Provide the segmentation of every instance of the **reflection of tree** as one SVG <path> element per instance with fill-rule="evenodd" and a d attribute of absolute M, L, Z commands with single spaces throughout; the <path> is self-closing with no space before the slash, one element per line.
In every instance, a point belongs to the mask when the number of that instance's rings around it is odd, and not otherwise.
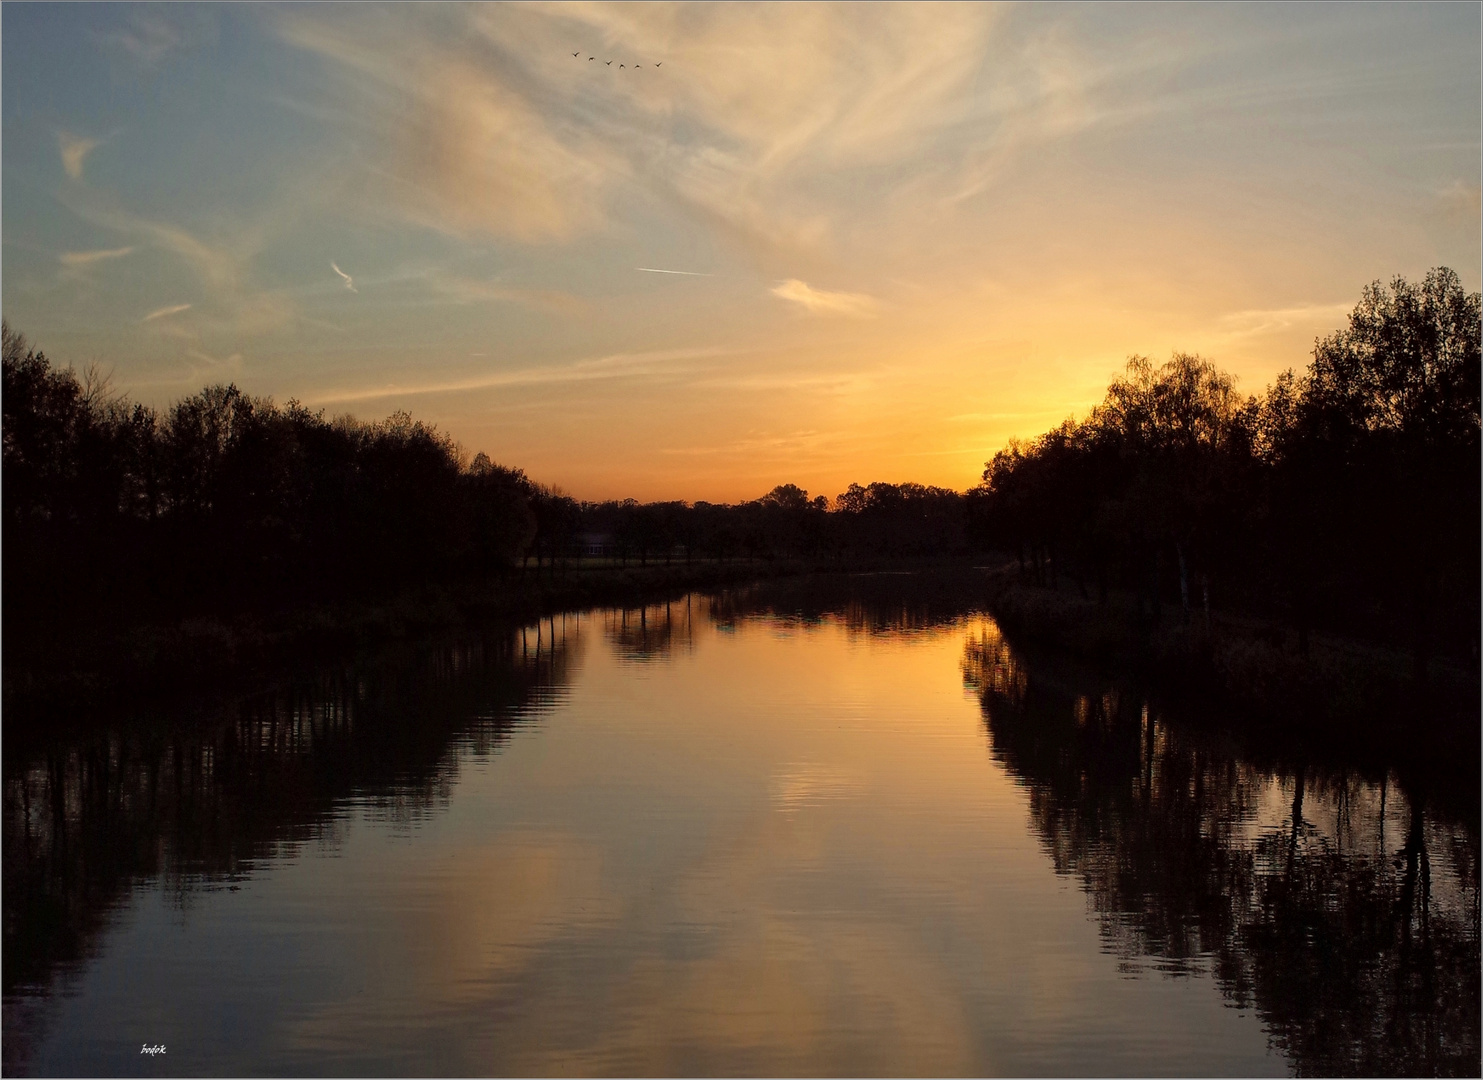
<path fill-rule="evenodd" d="M 976 571 L 959 571 L 816 575 L 765 582 L 750 588 L 725 592 L 711 603 L 711 619 L 726 626 L 744 618 L 762 618 L 786 624 L 817 625 L 827 620 L 840 622 L 851 635 L 910 634 L 944 627 L 981 608 L 983 581 Z"/>
<path fill-rule="evenodd" d="M 513 726 L 566 682 L 576 636 L 558 633 L 554 645 L 548 628 L 539 657 L 522 648 L 522 631 L 420 651 L 325 675 L 312 683 L 242 703 L 212 721 L 172 725 L 120 724 L 28 753 L 7 745 L 4 781 L 4 989 L 6 997 L 5 1072 L 15 1071 L 25 1056 L 24 998 L 48 990 L 57 973 L 84 959 L 111 912 L 133 883 L 160 878 L 183 899 L 194 888 L 250 874 L 255 864 L 286 846 L 332 836 L 338 809 L 350 796 L 379 816 L 411 822 L 445 804 L 460 757 L 497 751 Z"/>
<path fill-rule="evenodd" d="M 1081 877 L 1109 945 L 1134 970 L 1146 965 L 1177 975 L 1208 969 L 1234 1004 L 1256 1009 L 1276 1045 L 1301 1075 L 1476 1074 L 1480 1064 L 1478 834 L 1430 814 L 1422 794 L 1371 781 L 1313 759 L 1257 766 L 1215 735 L 1173 723 L 1117 689 L 1090 694 L 1084 674 L 1026 661 L 988 624 L 964 648 L 964 681 L 980 694 L 995 756 L 1028 784 L 1032 817 L 1058 870 Z"/>
<path fill-rule="evenodd" d="M 646 661 L 668 658 L 677 648 L 688 651 L 694 647 L 693 624 L 700 615 L 697 607 L 707 603 L 702 598 L 688 596 L 681 600 L 612 610 L 603 614 L 605 631 L 619 657 L 627 661 Z"/>

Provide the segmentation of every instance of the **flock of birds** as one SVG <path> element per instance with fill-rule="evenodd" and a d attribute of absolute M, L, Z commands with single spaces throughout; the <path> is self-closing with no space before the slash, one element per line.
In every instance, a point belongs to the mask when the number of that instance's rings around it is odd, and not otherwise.
<path fill-rule="evenodd" d="M 615 61 L 611 60 L 604 61 L 605 66 L 611 66 Z M 580 58 L 580 50 L 571 54 L 575 58 Z M 663 66 L 661 61 L 650 66 L 657 68 Z M 596 56 L 591 56 L 587 57 L 588 62 L 596 60 Z M 630 65 L 635 69 L 641 68 L 643 65 L 638 64 Z M 619 62 L 620 70 L 629 66 Z"/>

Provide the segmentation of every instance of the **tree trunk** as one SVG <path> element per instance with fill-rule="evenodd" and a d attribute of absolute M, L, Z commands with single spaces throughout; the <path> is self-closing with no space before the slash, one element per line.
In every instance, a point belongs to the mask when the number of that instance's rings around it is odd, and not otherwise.
<path fill-rule="evenodd" d="M 1300 766 L 1296 776 L 1293 802 L 1292 807 L 1292 818 L 1287 867 L 1287 873 L 1290 878 L 1293 871 L 1298 844 L 1301 834 L 1303 820 L 1302 815 L 1304 796 L 1305 767 Z"/>
<path fill-rule="evenodd" d="M 1155 548 L 1152 571 L 1153 569 L 1151 597 L 1153 623 L 1158 626 L 1161 622 L 1162 611 L 1160 583 L 1162 568 L 1162 551 L 1161 546 Z"/>
<path fill-rule="evenodd" d="M 1182 543 L 1176 543 L 1176 551 L 1178 560 L 1182 616 L 1183 623 L 1188 625 L 1190 612 L 1187 564 Z"/>
<path fill-rule="evenodd" d="M 1417 686 L 1424 686 L 1427 680 L 1427 672 L 1430 649 L 1429 618 L 1429 606 L 1425 580 L 1418 580 L 1413 592 L 1412 634 L 1413 658 L 1413 676 Z"/>

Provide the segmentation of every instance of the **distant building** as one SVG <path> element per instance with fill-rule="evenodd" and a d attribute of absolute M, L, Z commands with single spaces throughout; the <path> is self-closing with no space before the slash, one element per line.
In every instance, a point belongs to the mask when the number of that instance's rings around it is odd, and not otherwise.
<path fill-rule="evenodd" d="M 579 548 L 582 555 L 599 557 L 608 555 L 612 548 L 612 537 L 610 533 L 589 532 L 578 535 Z"/>

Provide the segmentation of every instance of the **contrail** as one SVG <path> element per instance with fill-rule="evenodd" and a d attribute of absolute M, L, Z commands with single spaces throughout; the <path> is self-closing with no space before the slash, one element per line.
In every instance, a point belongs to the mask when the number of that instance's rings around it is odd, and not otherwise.
<path fill-rule="evenodd" d="M 639 267 L 634 268 L 641 271 L 669 274 L 673 274 L 689 276 L 714 276 L 711 274 L 665 269 Z"/>
<path fill-rule="evenodd" d="M 352 277 L 340 270 L 336 263 L 332 260 L 330 264 L 335 273 L 344 279 L 347 289 L 353 292 L 359 292 L 354 287 Z"/>

